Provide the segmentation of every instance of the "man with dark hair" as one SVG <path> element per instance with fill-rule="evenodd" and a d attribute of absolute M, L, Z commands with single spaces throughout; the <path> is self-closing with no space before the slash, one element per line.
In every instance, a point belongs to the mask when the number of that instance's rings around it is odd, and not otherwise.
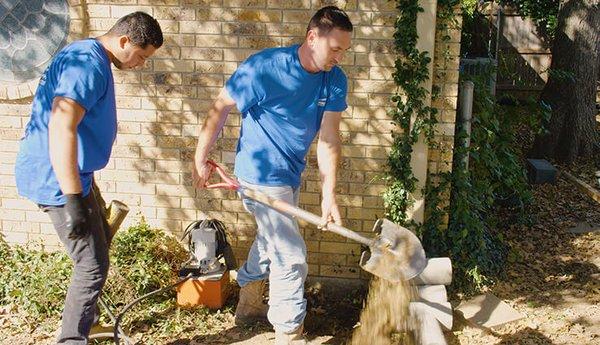
<path fill-rule="evenodd" d="M 331 221 L 341 223 L 339 210 L 335 198 L 336 173 L 341 149 L 339 130 L 341 114 L 346 108 L 347 79 L 344 73 L 337 65 L 342 61 L 345 51 L 350 48 L 352 25 L 347 15 L 337 7 L 329 6 L 319 10 L 311 20 L 303 44 L 279 48 L 266 49 L 251 56 L 241 64 L 228 81 L 210 110 L 201 130 L 195 155 L 193 177 L 196 188 L 203 188 L 211 172 L 207 159 L 231 109 L 236 106 L 242 115 L 241 131 L 236 155 L 234 172 L 244 187 L 258 190 L 274 198 L 298 205 L 300 176 L 306 165 L 305 155 L 318 132 L 317 156 L 322 183 L 322 219 L 324 224 Z M 236 310 L 236 324 L 244 323 L 266 315 L 276 331 L 276 344 L 304 344 L 303 323 L 306 313 L 306 300 L 304 296 L 304 284 L 307 274 L 306 247 L 296 220 L 251 200 L 244 199 L 243 203 L 247 210 L 254 215 L 258 226 L 257 233 L 246 262 L 238 272 L 237 279 L 241 287 L 239 300 Z M 263 304 L 263 288 L 269 278 L 269 307 Z"/>
<path fill-rule="evenodd" d="M 107 164 L 117 132 L 116 107 L 111 63 L 120 69 L 128 69 L 140 66 L 163 44 L 162 30 L 157 21 L 148 14 L 137 12 L 121 18 L 109 32 L 94 39 L 85 39 L 71 43 L 58 52 L 42 76 L 33 100 L 31 117 L 20 145 L 15 168 L 16 182 L 19 194 L 30 199 L 48 214 L 64 247 L 74 263 L 74 267 L 62 317 L 62 329 L 57 341 L 60 344 L 87 344 L 91 327 L 98 318 L 97 300 L 107 277 L 109 263 L 108 252 L 111 234 L 105 219 L 92 190 L 94 172 L 101 169 Z"/>

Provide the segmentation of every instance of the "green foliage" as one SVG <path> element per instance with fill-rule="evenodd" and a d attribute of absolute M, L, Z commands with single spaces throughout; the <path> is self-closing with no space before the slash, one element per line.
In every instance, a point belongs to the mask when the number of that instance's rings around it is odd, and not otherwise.
<path fill-rule="evenodd" d="M 541 131 L 550 114 L 548 107 L 531 102 L 525 107 L 528 111 L 518 112 L 499 107 L 488 89 L 489 74 L 476 81 L 473 128 L 470 148 L 464 148 L 465 133 L 462 129 L 456 137 L 453 172 L 441 174 L 433 181 L 429 181 L 426 190 L 426 224 L 409 224 L 406 213 L 413 201 L 411 195 L 416 190 L 417 182 L 410 167 L 412 148 L 422 133 L 431 147 L 436 121 L 436 110 L 424 104 L 428 92 L 422 86 L 428 77 L 428 68 L 431 58 L 425 53 L 417 50 L 416 16 L 421 10 L 417 0 L 396 0 L 398 16 L 394 38 L 398 56 L 395 65 L 394 81 L 402 93 L 391 97 L 396 107 L 390 112 L 397 129 L 393 134 L 394 141 L 389 158 L 388 188 L 383 195 L 388 217 L 393 221 L 401 224 L 417 226 L 429 256 L 447 255 L 452 258 L 456 274 L 455 287 L 465 291 L 470 291 L 480 288 L 501 272 L 507 250 L 499 235 L 494 235 L 494 212 L 500 207 L 512 207 L 518 210 L 531 198 L 518 149 L 515 145 L 517 129 L 524 128 L 537 132 Z M 439 0 L 438 5 L 438 32 L 455 25 L 453 9 L 461 3 L 463 11 L 471 14 L 475 12 L 476 2 L 469 0 Z M 460 164 L 468 153 L 470 157 L 469 169 Z M 448 214 L 448 228 L 444 226 Z M 449 36 L 443 36 L 443 40 L 449 40 Z M 450 204 L 444 203 L 450 196 Z M 443 52 L 447 58 L 449 52 Z"/>
<path fill-rule="evenodd" d="M 68 282 L 71 272 L 71 265 L 68 256 L 60 252 L 49 253 L 20 246 L 9 247 L 0 236 L 0 305 L 7 305 L 11 307 L 11 311 L 23 315 L 25 319 L 31 321 L 44 319 L 50 315 L 58 315 L 62 309 L 62 305 L 66 292 L 66 286 L 64 282 Z"/>
<path fill-rule="evenodd" d="M 403 94 L 397 94 L 392 97 L 395 107 L 390 113 L 393 121 L 397 128 L 393 134 L 392 150 L 388 159 L 389 173 L 387 177 L 388 187 L 383 196 L 388 218 L 399 224 L 407 224 L 407 211 L 414 201 L 411 195 L 415 192 L 417 179 L 413 175 L 410 163 L 413 146 L 422 134 L 430 141 L 434 134 L 434 127 L 437 122 L 437 109 L 425 105 L 424 101 L 428 95 L 428 91 L 423 85 L 429 78 L 428 69 L 431 59 L 426 52 L 421 52 L 416 48 L 417 36 L 416 22 L 418 13 L 423 12 L 417 0 L 396 0 L 396 7 L 399 13 L 395 25 L 396 30 L 394 36 L 396 50 L 399 55 L 395 62 L 394 82 L 401 90 Z M 447 10 L 438 13 L 443 19 L 451 18 L 451 8 L 458 0 L 445 0 L 439 2 L 439 7 Z M 447 23 L 442 19 L 443 25 Z"/>
<path fill-rule="evenodd" d="M 501 235 L 497 235 L 494 228 L 497 221 L 494 216 L 500 207 L 509 208 L 518 213 L 523 211 L 523 206 L 531 200 L 531 196 L 524 169 L 524 165 L 521 160 L 520 143 L 517 136 L 520 131 L 541 132 L 550 115 L 549 107 L 531 100 L 526 104 L 516 107 L 499 106 L 489 91 L 487 74 L 473 80 L 475 84 L 472 129 L 469 148 L 465 147 L 466 132 L 461 128 L 455 139 L 454 166 L 452 172 L 439 175 L 439 184 L 428 185 L 426 212 L 430 215 L 427 222 L 421 229 L 424 247 L 430 256 L 447 255 L 452 258 L 455 271 L 455 287 L 467 292 L 475 290 L 492 281 L 493 277 L 501 273 L 508 250 L 502 240 Z M 441 201 L 444 194 L 450 193 L 451 201 L 449 205 L 443 205 Z M 447 229 L 442 227 L 444 212 L 450 215 Z M 469 160 L 469 169 L 465 168 L 464 161 L 468 154 Z"/>
<path fill-rule="evenodd" d="M 72 262 L 62 250 L 50 253 L 28 247 L 16 246 L 10 247 L 0 238 L 0 305 L 10 305 L 12 313 L 21 315 L 25 325 L 37 326 L 39 320 L 58 320 L 62 309 L 72 270 Z M 111 246 L 111 266 L 108 280 L 102 293 L 116 313 L 123 306 L 141 295 L 173 283 L 177 280 L 177 271 L 180 265 L 187 257 L 187 253 L 175 238 L 158 229 L 153 229 L 143 222 L 117 234 Z M 174 307 L 174 290 L 168 293 L 169 300 L 163 295 L 143 302 L 129 314 L 125 321 L 133 319 L 155 320 L 153 313 Z"/>
<path fill-rule="evenodd" d="M 129 295 L 138 296 L 175 282 L 177 278 L 177 272 L 181 263 L 187 258 L 187 253 L 175 238 L 162 231 L 152 228 L 143 221 L 139 224 L 131 227 L 125 231 L 117 233 L 111 246 L 111 268 L 107 284 L 106 293 L 112 300 L 121 301 Z"/>

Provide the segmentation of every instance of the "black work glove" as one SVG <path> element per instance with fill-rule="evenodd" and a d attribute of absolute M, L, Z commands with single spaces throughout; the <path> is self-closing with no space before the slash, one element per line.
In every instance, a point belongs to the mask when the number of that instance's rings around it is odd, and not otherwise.
<path fill-rule="evenodd" d="M 64 207 L 66 215 L 66 221 L 65 225 L 68 232 L 68 238 L 72 240 L 76 240 L 84 238 L 88 236 L 90 221 L 90 211 L 85 203 L 82 193 L 76 194 L 66 194 L 67 201 Z"/>

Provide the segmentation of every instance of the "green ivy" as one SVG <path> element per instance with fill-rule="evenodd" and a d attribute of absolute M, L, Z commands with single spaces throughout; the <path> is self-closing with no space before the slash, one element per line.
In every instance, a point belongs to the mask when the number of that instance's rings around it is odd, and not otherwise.
<path fill-rule="evenodd" d="M 527 181 L 517 136 L 519 132 L 541 132 L 550 117 L 550 109 L 532 99 L 526 103 L 518 106 L 499 106 L 489 91 L 488 74 L 472 79 L 475 83 L 472 128 L 469 148 L 465 146 L 466 132 L 461 127 L 455 139 L 454 164 L 451 172 L 438 175 L 439 184 L 429 183 L 426 194 L 427 201 L 426 212 L 429 216 L 426 223 L 420 228 L 424 246 L 430 256 L 448 255 L 453 260 L 455 287 L 465 292 L 477 290 L 501 273 L 508 250 L 496 228 L 499 221 L 495 216 L 499 208 L 511 208 L 511 213 L 519 215 L 521 220 L 525 219 L 524 207 L 532 198 Z M 451 197 L 449 205 L 442 204 L 443 198 L 449 192 Z M 449 214 L 448 227 L 443 227 L 443 214 Z M 469 157 L 469 167 L 464 166 L 464 160 Z"/>
<path fill-rule="evenodd" d="M 393 75 L 395 83 L 403 93 L 392 96 L 392 102 L 396 105 L 390 113 L 392 119 L 397 128 L 393 133 L 393 143 L 388 162 L 389 168 L 388 187 L 383 195 L 388 217 L 394 222 L 405 225 L 409 223 L 406 212 L 413 202 L 412 194 L 416 191 L 417 181 L 410 166 L 413 145 L 417 142 L 422 133 L 430 144 L 434 134 L 434 127 L 437 122 L 437 109 L 430 106 L 425 105 L 425 100 L 428 95 L 428 91 L 423 85 L 429 78 L 428 67 L 431 62 L 431 57 L 425 52 L 419 51 L 416 47 L 418 37 L 416 24 L 418 13 L 423 12 L 423 8 L 419 6 L 418 0 L 396 0 L 396 7 L 399 14 L 396 21 L 394 39 L 398 57 L 395 62 L 395 71 Z M 457 4 L 459 0 L 444 0 L 437 3 L 440 10 L 437 18 L 446 19 L 452 17 L 452 7 Z M 411 124 L 411 118 L 414 114 L 415 121 Z M 443 40 L 449 40 L 446 35 Z"/>
<path fill-rule="evenodd" d="M 465 148 L 466 133 L 461 128 L 455 138 L 454 165 L 451 172 L 439 174 L 429 178 L 424 191 L 426 200 L 425 224 L 416 224 L 409 220 L 406 213 L 414 201 L 412 197 L 418 185 L 410 166 L 413 145 L 422 134 L 431 148 L 436 146 L 433 140 L 437 111 L 424 103 L 429 92 L 422 86 L 428 79 L 428 68 L 431 59 L 426 52 L 420 52 L 416 47 L 417 38 L 416 23 L 417 14 L 423 11 L 416 0 L 396 0 L 396 7 L 399 13 L 394 38 L 398 57 L 395 62 L 394 80 L 400 91 L 391 98 L 394 105 L 391 116 L 396 128 L 393 134 L 393 143 L 388 161 L 389 173 L 387 177 L 388 187 L 383 195 L 388 218 L 402 225 L 416 227 L 428 256 L 448 256 L 452 258 L 455 275 L 455 287 L 463 291 L 473 291 L 490 282 L 492 278 L 501 272 L 507 249 L 500 236 L 493 231 L 497 221 L 493 213 L 500 207 L 512 207 L 521 211 L 530 198 L 520 153 L 515 146 L 517 128 L 525 127 L 539 132 L 549 117 L 549 109 L 532 101 L 524 112 L 509 111 L 498 106 L 494 97 L 490 94 L 487 82 L 489 75 L 476 80 L 473 127 L 471 135 L 471 147 Z M 461 3 L 463 10 L 473 7 L 474 2 L 470 0 L 439 0 L 438 4 L 437 21 L 437 32 L 453 29 L 456 24 L 454 8 Z M 467 154 L 470 158 L 469 170 L 462 163 Z M 431 95 L 434 100 L 438 91 L 434 87 Z M 442 38 L 443 44 L 451 38 L 445 34 Z M 449 52 L 445 51 L 442 58 L 449 59 Z"/>

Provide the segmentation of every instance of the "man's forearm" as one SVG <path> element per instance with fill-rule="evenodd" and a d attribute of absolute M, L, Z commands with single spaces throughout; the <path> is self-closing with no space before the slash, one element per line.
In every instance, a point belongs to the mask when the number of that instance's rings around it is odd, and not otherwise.
<path fill-rule="evenodd" d="M 323 193 L 333 193 L 337 182 L 337 173 L 339 161 L 341 154 L 341 144 L 338 136 L 337 138 L 329 138 L 327 141 L 319 140 L 317 146 L 317 158 L 322 184 Z"/>
<path fill-rule="evenodd" d="M 206 161 L 210 152 L 220 133 L 224 125 L 230 111 L 233 106 L 224 101 L 219 97 L 208 112 L 208 116 L 203 124 L 199 134 L 195 156 L 195 160 L 199 162 Z"/>

